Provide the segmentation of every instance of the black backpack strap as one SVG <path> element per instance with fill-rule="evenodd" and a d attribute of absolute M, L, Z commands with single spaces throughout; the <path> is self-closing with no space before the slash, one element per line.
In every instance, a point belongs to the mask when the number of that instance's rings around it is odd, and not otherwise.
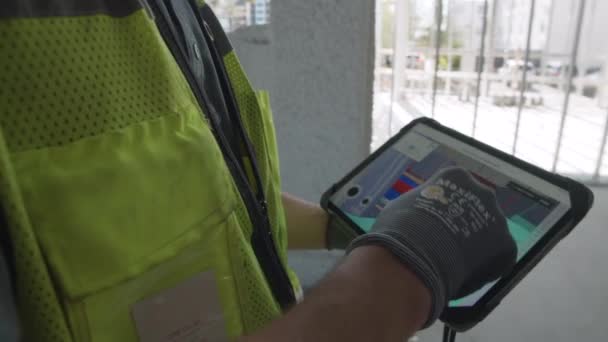
<path fill-rule="evenodd" d="M 270 287 L 279 304 L 286 310 L 295 302 L 295 294 L 286 270 L 280 258 L 272 235 L 263 188 L 253 149 L 241 122 L 238 105 L 235 97 L 220 54 L 215 44 L 215 38 L 210 30 L 210 26 L 202 17 L 199 5 L 193 0 L 141 0 L 146 2 L 166 42 L 189 82 L 194 94 L 207 115 L 227 164 L 241 194 L 254 228 L 251 239 L 252 247 Z M 210 90 L 205 80 L 201 80 L 199 76 L 207 76 L 213 72 L 217 81 Z M 252 177 L 248 178 L 245 172 L 243 157 L 251 161 Z M 217 107 L 224 108 L 225 112 L 217 112 L 210 100 L 216 95 L 221 104 Z M 193 70 L 202 65 L 202 74 Z M 194 44 L 197 48 L 191 49 Z M 223 48 L 228 47 L 224 43 Z"/>
<path fill-rule="evenodd" d="M 219 20 L 215 14 L 212 10 L 209 5 L 205 4 L 200 6 L 198 10 L 207 25 L 207 27 L 210 31 L 214 38 L 215 47 L 220 55 L 223 57 L 234 50 Z"/>
<path fill-rule="evenodd" d="M 15 306 L 14 277 L 10 273 L 15 271 L 10 262 L 7 263 L 5 256 L 5 248 L 4 250 L 5 241 L 3 236 L 2 241 L 2 247 L 0 247 L 0 341 L 15 342 L 19 341 L 19 328 L 17 314 Z M 0 229 L 4 230 L 5 226 Z"/>
<path fill-rule="evenodd" d="M 4 203 L 0 203 L 0 256 L 4 258 L 3 260 L 6 264 L 6 269 L 10 278 L 14 280 L 16 276 L 14 249 L 13 248 L 12 239 L 9 233 L 8 222 L 4 207 Z M 13 280 L 12 284 L 15 285 Z"/>
<path fill-rule="evenodd" d="M 162 13 L 171 30 L 180 49 L 199 87 L 204 90 L 207 95 L 209 110 L 208 115 L 215 115 L 214 119 L 219 125 L 230 143 L 233 150 L 238 151 L 237 139 L 233 124 L 227 115 L 228 111 L 225 95 L 218 77 L 218 73 L 203 31 L 204 27 L 199 24 L 198 19 L 189 2 L 185 0 L 151 0 L 157 2 Z"/>

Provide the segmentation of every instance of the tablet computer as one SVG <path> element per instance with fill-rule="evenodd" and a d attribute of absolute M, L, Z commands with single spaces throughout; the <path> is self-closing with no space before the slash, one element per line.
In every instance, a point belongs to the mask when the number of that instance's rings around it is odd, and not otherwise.
<path fill-rule="evenodd" d="M 322 206 L 332 214 L 342 227 L 348 227 L 355 235 L 369 232 L 377 216 L 390 201 L 423 183 L 441 169 L 452 166 L 464 167 L 481 183 L 494 190 L 499 204 L 507 219 L 509 230 L 518 247 L 517 264 L 511 272 L 497 281 L 488 284 L 468 296 L 450 301 L 440 319 L 457 331 L 463 331 L 469 329 L 486 317 L 524 276 L 551 250 L 561 238 L 567 235 L 586 214 L 593 203 L 593 194 L 587 187 L 571 179 L 548 172 L 444 126 L 429 118 L 422 118 L 413 121 L 325 193 L 321 201 Z"/>

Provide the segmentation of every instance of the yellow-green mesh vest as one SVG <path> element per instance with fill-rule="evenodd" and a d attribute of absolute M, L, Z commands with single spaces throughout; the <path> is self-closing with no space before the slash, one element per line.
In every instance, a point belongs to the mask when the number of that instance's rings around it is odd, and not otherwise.
<path fill-rule="evenodd" d="M 134 9 L 119 15 L 92 10 L 96 13 L 37 15 L 33 13 L 0 19 L 0 197 L 14 254 L 18 309 L 27 341 L 137 341 L 137 336 L 130 311 L 132 304 L 201 272 L 213 272 L 223 310 L 226 331 L 232 337 L 257 330 L 281 313 L 266 283 L 249 242 L 252 229 L 247 212 L 208 125 L 184 77 L 147 12 L 133 4 Z M 269 216 L 282 263 L 286 264 L 286 238 L 284 212 L 281 204 L 277 149 L 268 97 L 266 92 L 253 90 L 233 51 L 223 57 L 241 113 L 241 118 L 254 147 L 268 203 Z M 288 271 L 295 287 L 299 287 L 292 271 Z"/>

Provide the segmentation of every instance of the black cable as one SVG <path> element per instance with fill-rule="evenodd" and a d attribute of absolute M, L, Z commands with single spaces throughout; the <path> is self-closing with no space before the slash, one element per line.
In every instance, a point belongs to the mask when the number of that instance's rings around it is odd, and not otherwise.
<path fill-rule="evenodd" d="M 456 331 L 451 328 L 446 324 L 445 326 L 444 324 L 443 337 L 443 342 L 453 342 L 455 341 Z"/>
<path fill-rule="evenodd" d="M 451 330 L 451 334 L 449 338 L 449 342 L 455 342 L 456 332 L 457 331 Z"/>

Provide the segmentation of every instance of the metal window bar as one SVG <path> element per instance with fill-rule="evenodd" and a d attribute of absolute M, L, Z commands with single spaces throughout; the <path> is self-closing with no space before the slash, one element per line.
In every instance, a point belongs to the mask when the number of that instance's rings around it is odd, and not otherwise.
<path fill-rule="evenodd" d="M 573 2 L 573 9 L 578 9 L 576 20 L 569 28 L 572 44 L 569 53 L 569 62 L 563 78 L 565 91 L 557 135 L 557 139 L 552 162 L 552 171 L 556 171 L 557 165 L 563 152 L 565 126 L 569 109 L 570 99 L 577 63 L 577 55 L 582 32 L 582 28 L 586 7 L 592 6 L 585 0 Z M 526 96 L 527 83 L 530 77 L 528 73 L 528 65 L 534 54 L 531 50 L 532 31 L 537 15 L 536 0 L 531 0 L 526 39 L 525 55 L 521 78 L 515 130 L 513 138 L 512 153 L 517 154 L 521 135 L 523 112 Z M 484 0 L 483 7 L 483 17 L 478 65 L 476 79 L 474 109 L 472 127 L 472 135 L 475 136 L 478 129 L 479 106 L 484 74 L 488 68 L 486 58 L 491 52 L 485 51 L 490 43 L 485 40 L 491 30 L 489 19 L 490 5 L 497 3 Z M 430 116 L 435 117 L 437 105 L 437 96 L 440 80 L 439 72 L 440 68 L 441 39 L 443 20 L 449 20 L 444 12 L 446 5 L 449 12 L 450 0 L 436 0 L 434 8 L 434 46 L 428 47 L 434 51 L 435 57 L 432 84 L 432 98 Z M 602 184 L 601 176 L 603 164 L 608 158 L 604 156 L 608 151 L 608 112 L 602 130 L 602 140 L 597 157 L 594 172 L 588 184 Z M 391 101 L 389 119 L 389 135 L 392 135 L 393 107 L 399 93 L 399 85 L 394 80 L 394 74 L 391 89 Z M 393 50 L 393 63 L 398 60 L 396 44 Z M 448 43 L 447 51 L 449 58 L 452 46 Z M 395 34 L 394 40 L 399 40 L 399 35 Z M 397 6 L 402 1 L 394 1 Z M 394 73 L 399 72 L 395 68 Z M 395 25 L 392 29 L 397 29 Z"/>
<path fill-rule="evenodd" d="M 566 118 L 568 112 L 569 102 L 572 85 L 572 81 L 574 74 L 574 70 L 576 66 L 578 49 L 585 8 L 586 0 L 580 0 L 573 45 L 571 51 L 570 62 L 567 69 L 566 93 L 564 99 L 558 134 L 557 144 L 552 167 L 552 171 L 555 172 L 557 167 L 561 150 Z"/>
<path fill-rule="evenodd" d="M 453 22 L 451 19 L 451 13 L 453 4 L 451 0 L 447 0 L 447 5 L 445 23 L 447 39 L 447 51 L 446 55 L 447 63 L 447 69 L 448 73 L 452 73 L 453 53 L 454 38 L 453 35 Z M 451 95 L 451 77 L 447 77 L 445 80 L 444 88 L 446 91 L 446 95 Z"/>
<path fill-rule="evenodd" d="M 488 0 L 484 0 L 482 30 L 481 40 L 480 45 L 480 51 L 479 56 L 477 77 L 476 84 L 476 93 L 474 105 L 474 112 L 472 126 L 472 137 L 475 137 L 478 115 L 478 109 L 480 93 L 481 81 L 482 74 L 484 70 L 485 58 L 485 45 L 487 26 L 488 4 Z"/>
<path fill-rule="evenodd" d="M 535 0 L 532 0 L 529 15 L 528 27 L 525 53 L 523 69 L 522 79 L 521 81 L 517 117 L 516 122 L 516 126 L 512 148 L 512 154 L 515 155 L 517 151 L 517 145 L 519 137 L 519 131 L 520 129 L 522 112 L 525 100 L 525 92 L 527 85 L 527 77 L 528 65 L 530 57 L 530 50 L 532 31 L 533 24 L 534 20 L 535 8 Z"/>
<path fill-rule="evenodd" d="M 606 119 L 604 124 L 604 128 L 602 142 L 601 142 L 599 154 L 593 177 L 593 182 L 597 183 L 601 183 L 600 178 L 601 169 L 603 165 L 604 157 L 604 155 L 606 151 L 606 146 L 608 139 L 608 110 L 607 112 Z"/>
<path fill-rule="evenodd" d="M 392 63 L 392 71 L 391 80 L 390 103 L 389 115 L 388 128 L 388 137 L 392 137 L 392 124 L 394 112 L 394 104 L 397 99 L 397 95 L 398 85 L 396 85 L 396 78 L 395 76 L 398 71 L 397 66 L 397 46 L 399 37 L 398 36 L 397 23 L 393 27 L 393 40 Z M 400 11 L 396 8 L 395 15 L 395 23 L 399 22 L 400 18 L 399 17 Z M 399 7 L 399 2 L 394 5 Z M 376 1 L 381 2 L 381 0 Z"/>
<path fill-rule="evenodd" d="M 443 0 L 436 0 L 435 7 L 435 21 L 436 25 L 435 40 L 435 60 L 432 89 L 431 117 L 435 117 L 435 112 L 436 96 L 438 79 L 439 57 L 441 41 L 441 28 L 443 17 Z"/>

